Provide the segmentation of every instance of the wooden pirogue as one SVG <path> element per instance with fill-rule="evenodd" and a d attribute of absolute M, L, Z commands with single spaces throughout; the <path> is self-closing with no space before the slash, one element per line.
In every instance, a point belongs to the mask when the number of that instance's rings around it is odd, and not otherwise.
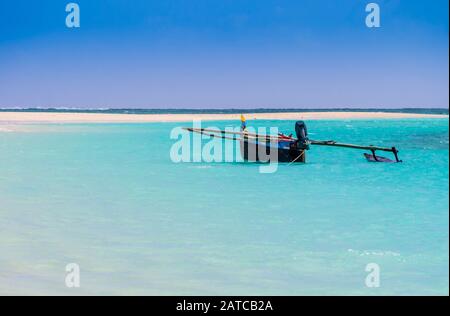
<path fill-rule="evenodd" d="M 213 137 L 238 141 L 240 142 L 240 146 L 242 158 L 247 161 L 262 162 L 287 162 L 291 163 L 298 162 L 306 162 L 306 151 L 310 149 L 310 146 L 325 146 L 349 148 L 367 150 L 372 153 L 364 153 L 364 157 L 371 162 L 401 162 L 398 156 L 398 150 L 394 147 L 382 147 L 370 145 L 366 146 L 342 143 L 331 140 L 309 140 L 306 125 L 303 121 L 296 121 L 295 128 L 296 138 L 280 133 L 277 135 L 267 135 L 251 133 L 246 130 L 244 123 L 240 132 L 198 128 L 184 128 L 185 130 Z M 376 151 L 393 152 L 395 160 L 390 159 L 376 155 Z"/>

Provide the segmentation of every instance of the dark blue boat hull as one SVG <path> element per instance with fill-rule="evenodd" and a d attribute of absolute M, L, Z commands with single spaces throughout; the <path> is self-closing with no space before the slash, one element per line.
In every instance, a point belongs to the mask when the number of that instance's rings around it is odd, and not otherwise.
<path fill-rule="evenodd" d="M 306 154 L 304 149 L 299 149 L 294 146 L 291 146 L 292 142 L 281 142 L 273 144 L 268 143 L 256 142 L 248 140 L 240 140 L 241 157 L 246 161 L 259 162 L 305 162 Z"/>

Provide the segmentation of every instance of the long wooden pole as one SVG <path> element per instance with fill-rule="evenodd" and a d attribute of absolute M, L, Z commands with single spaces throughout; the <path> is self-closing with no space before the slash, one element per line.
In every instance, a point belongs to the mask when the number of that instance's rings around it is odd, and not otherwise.
<path fill-rule="evenodd" d="M 329 146 L 340 147 L 341 147 L 370 150 L 376 150 L 392 152 L 396 151 L 394 146 L 390 148 L 384 147 L 380 147 L 371 145 L 367 146 L 358 145 L 342 143 L 338 143 L 333 141 L 322 141 L 310 140 L 310 144 L 313 145 Z"/>
<path fill-rule="evenodd" d="M 192 128 L 186 127 L 188 128 L 182 128 L 190 132 L 194 132 L 210 136 L 213 136 L 210 134 L 231 135 L 236 135 L 243 136 L 251 138 L 266 139 L 270 139 L 278 141 L 282 140 L 289 141 L 295 141 L 295 139 L 294 138 L 290 139 L 285 139 L 281 138 L 278 136 L 271 135 L 253 134 L 255 133 L 242 132 L 226 131 L 210 129 L 200 128 Z"/>
<path fill-rule="evenodd" d="M 334 141 L 319 141 L 311 140 L 309 141 L 311 145 L 329 146 L 340 147 L 349 148 L 360 149 L 369 150 L 371 151 L 373 155 L 375 160 L 377 160 L 375 153 L 376 150 L 382 151 L 391 152 L 393 153 L 397 162 L 401 162 L 401 161 L 398 156 L 398 150 L 394 147 L 389 148 L 387 147 L 382 147 L 370 145 L 371 146 L 365 146 L 350 144 L 342 143 L 338 143 Z"/>

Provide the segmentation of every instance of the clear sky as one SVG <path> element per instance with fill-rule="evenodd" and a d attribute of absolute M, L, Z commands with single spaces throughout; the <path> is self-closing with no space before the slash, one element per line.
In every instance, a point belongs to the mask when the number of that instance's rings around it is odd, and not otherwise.
<path fill-rule="evenodd" d="M 448 39 L 449 33 L 448 0 L 388 0 L 380 1 L 339 0 L 73 0 L 80 5 L 81 27 L 70 29 L 65 26 L 67 0 L 0 0 L 0 107 L 155 108 L 223 108 L 287 107 L 316 108 L 349 107 L 449 107 Z M 365 7 L 368 2 L 377 2 L 381 10 L 381 28 L 367 28 Z"/>

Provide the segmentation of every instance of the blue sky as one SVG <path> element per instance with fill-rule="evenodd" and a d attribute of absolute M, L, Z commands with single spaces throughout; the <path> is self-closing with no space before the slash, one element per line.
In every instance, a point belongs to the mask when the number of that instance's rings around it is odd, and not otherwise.
<path fill-rule="evenodd" d="M 315 108 L 350 107 L 449 107 L 448 77 L 448 0 L 402 0 L 367 1 L 351 0 L 189 0 L 133 0 L 79 0 L 81 15 L 81 28 L 70 29 L 65 26 L 65 5 L 71 1 L 49 0 L 0 0 L 0 107 L 169 108 L 217 108 L 292 107 Z M 365 24 L 365 5 L 370 2 L 378 3 L 381 10 L 381 28 L 367 28 Z"/>

